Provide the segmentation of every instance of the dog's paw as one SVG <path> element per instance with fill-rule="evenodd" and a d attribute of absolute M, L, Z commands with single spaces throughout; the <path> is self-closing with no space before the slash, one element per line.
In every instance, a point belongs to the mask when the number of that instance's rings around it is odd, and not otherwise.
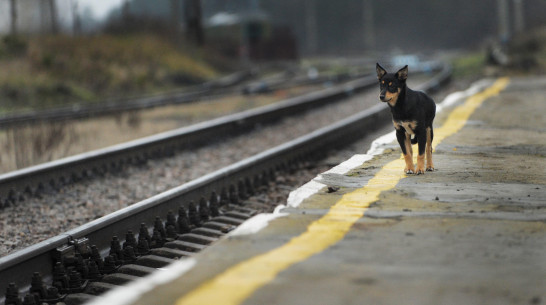
<path fill-rule="evenodd" d="M 416 172 L 417 175 L 425 174 L 425 171 L 422 169 L 418 169 Z"/>
<path fill-rule="evenodd" d="M 414 174 L 415 173 L 413 169 L 409 169 L 408 168 L 404 169 L 404 172 L 407 174 Z"/>
<path fill-rule="evenodd" d="M 431 171 L 432 172 L 436 169 L 433 167 L 428 167 L 427 166 L 426 171 Z"/>

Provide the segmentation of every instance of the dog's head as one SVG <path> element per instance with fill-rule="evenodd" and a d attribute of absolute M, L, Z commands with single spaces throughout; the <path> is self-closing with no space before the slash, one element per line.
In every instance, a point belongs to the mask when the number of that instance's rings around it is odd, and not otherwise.
<path fill-rule="evenodd" d="M 407 65 L 402 68 L 395 73 L 389 73 L 382 67 L 377 62 L 376 66 L 377 76 L 379 81 L 380 87 L 380 100 L 383 102 L 387 102 L 391 107 L 395 106 L 398 99 L 400 93 L 405 86 L 408 75 L 408 67 Z"/>

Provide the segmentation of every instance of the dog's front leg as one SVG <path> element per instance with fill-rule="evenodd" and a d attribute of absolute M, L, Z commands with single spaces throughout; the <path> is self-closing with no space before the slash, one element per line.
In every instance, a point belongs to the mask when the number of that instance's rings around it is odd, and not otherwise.
<path fill-rule="evenodd" d="M 432 159 L 432 149 L 433 131 L 432 127 L 427 127 L 426 130 L 426 158 L 427 162 L 426 170 L 429 171 L 434 171 L 434 167 Z"/>
<path fill-rule="evenodd" d="M 412 150 L 411 141 L 411 137 L 408 133 L 407 134 L 403 128 L 398 128 L 400 129 L 396 129 L 396 133 L 397 139 L 402 151 L 405 160 L 406 166 L 404 170 L 406 174 L 412 174 L 416 171 L 415 170 L 413 162 Z"/>

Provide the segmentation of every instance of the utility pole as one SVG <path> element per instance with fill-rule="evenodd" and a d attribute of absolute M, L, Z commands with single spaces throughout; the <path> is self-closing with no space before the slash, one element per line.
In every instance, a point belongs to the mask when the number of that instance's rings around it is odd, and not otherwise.
<path fill-rule="evenodd" d="M 363 19 L 364 33 L 365 37 L 364 38 L 365 48 L 368 50 L 375 50 L 375 32 L 374 21 L 373 0 L 363 0 Z"/>
<path fill-rule="evenodd" d="M 522 33 L 525 27 L 524 14 L 523 0 L 514 0 L 514 32 L 516 33 Z"/>
<path fill-rule="evenodd" d="M 306 40 L 306 49 L 309 54 L 316 54 L 318 49 L 317 27 L 316 8 L 316 0 L 305 0 L 305 18 Z"/>
<path fill-rule="evenodd" d="M 17 8 L 16 6 L 17 4 L 15 0 L 10 0 L 10 4 L 11 20 L 11 30 L 10 28 L 11 35 L 17 35 Z"/>

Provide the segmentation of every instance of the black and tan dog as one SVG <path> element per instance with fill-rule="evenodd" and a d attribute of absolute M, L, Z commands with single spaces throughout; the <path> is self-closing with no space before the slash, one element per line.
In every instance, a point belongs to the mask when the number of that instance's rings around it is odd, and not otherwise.
<path fill-rule="evenodd" d="M 408 174 L 425 174 L 425 153 L 426 155 L 426 171 L 433 171 L 434 167 L 432 159 L 433 122 L 436 110 L 436 106 L 433 100 L 429 96 L 422 92 L 412 90 L 406 86 L 406 82 L 408 75 L 408 67 L 407 65 L 395 73 L 389 73 L 377 63 L 376 70 L 380 85 L 380 101 L 388 103 L 390 108 L 397 139 L 405 159 L 406 166 L 404 171 Z M 417 168 L 415 169 L 413 162 L 413 154 L 411 144 L 418 144 Z"/>

